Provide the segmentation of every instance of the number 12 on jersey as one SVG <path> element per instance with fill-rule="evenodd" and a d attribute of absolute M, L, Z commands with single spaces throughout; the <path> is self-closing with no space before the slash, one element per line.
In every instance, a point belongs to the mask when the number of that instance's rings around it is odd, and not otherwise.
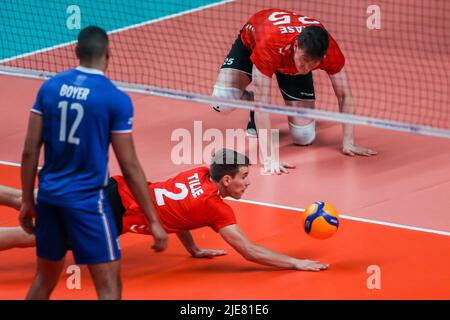
<path fill-rule="evenodd" d="M 58 107 L 61 111 L 60 124 L 59 141 L 63 142 L 67 142 L 72 144 L 79 145 L 80 143 L 80 138 L 75 137 L 75 133 L 81 122 L 84 115 L 84 110 L 82 105 L 78 103 L 72 103 L 70 106 L 70 110 L 75 110 L 77 113 L 76 117 L 71 127 L 67 137 L 67 123 L 68 105 L 68 101 L 59 101 Z"/>

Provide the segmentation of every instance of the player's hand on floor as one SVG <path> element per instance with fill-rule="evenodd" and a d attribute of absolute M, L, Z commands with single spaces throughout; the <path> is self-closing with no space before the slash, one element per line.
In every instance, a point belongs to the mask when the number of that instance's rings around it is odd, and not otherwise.
<path fill-rule="evenodd" d="M 363 147 L 360 147 L 350 143 L 348 144 L 343 144 L 343 150 L 342 150 L 344 154 L 351 156 L 359 155 L 364 156 L 370 156 L 377 155 L 377 152 L 371 149 Z"/>
<path fill-rule="evenodd" d="M 293 169 L 296 167 L 295 166 L 285 162 L 275 161 L 269 159 L 265 161 L 264 160 L 263 170 L 263 174 L 275 175 L 273 174 L 279 175 L 284 173 L 287 174 L 289 173 L 288 169 Z"/>
<path fill-rule="evenodd" d="M 195 258 L 212 258 L 216 256 L 226 255 L 228 253 L 224 250 L 212 249 L 198 249 L 191 255 Z"/>
<path fill-rule="evenodd" d="M 305 260 L 297 260 L 297 263 L 295 267 L 296 270 L 309 271 L 317 271 L 326 270 L 329 266 L 329 264 L 324 264 L 317 261 Z"/>
<path fill-rule="evenodd" d="M 35 226 L 33 220 L 34 215 L 35 217 L 35 207 L 34 203 L 30 204 L 24 203 L 21 208 L 19 218 L 20 224 L 23 230 L 29 234 L 34 234 L 35 232 Z"/>
<path fill-rule="evenodd" d="M 166 232 L 160 225 L 156 225 L 152 224 L 151 227 L 151 232 L 153 236 L 154 240 L 154 244 L 152 245 L 152 249 L 158 252 L 165 250 L 168 244 L 168 236 Z"/>

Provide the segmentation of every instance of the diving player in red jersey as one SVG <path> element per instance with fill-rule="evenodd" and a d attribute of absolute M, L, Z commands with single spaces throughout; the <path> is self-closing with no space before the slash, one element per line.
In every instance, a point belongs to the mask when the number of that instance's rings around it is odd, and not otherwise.
<path fill-rule="evenodd" d="M 345 58 L 334 38 L 328 33 L 319 21 L 287 10 L 279 9 L 266 9 L 258 12 L 249 19 L 242 29 L 223 64 L 214 87 L 213 96 L 232 99 L 253 100 L 265 103 L 271 103 L 271 78 L 275 74 L 279 88 L 286 105 L 299 107 L 314 108 L 315 104 L 314 84 L 311 70 L 322 69 L 329 75 L 341 112 L 354 114 L 355 106 L 344 66 Z M 294 143 L 298 145 L 310 145 L 315 139 L 315 120 L 289 116 L 288 121 Z M 369 156 L 377 154 L 374 150 L 354 145 L 353 125 L 343 124 L 343 135 L 342 150 L 344 154 Z M 259 139 L 267 139 L 270 150 L 271 139 L 258 130 L 266 128 L 269 133 L 271 126 L 270 115 L 266 113 L 256 112 L 249 123 L 248 134 L 257 135 Z M 293 166 L 262 155 L 264 171 L 268 173 L 287 173 L 287 169 Z M 226 114 L 234 109 L 215 105 L 214 110 Z M 252 81 L 254 86 L 254 93 L 245 89 Z"/>
<path fill-rule="evenodd" d="M 192 256 L 197 258 L 212 257 L 226 254 L 225 250 L 203 249 L 197 247 L 189 230 L 205 227 L 210 227 L 217 232 L 237 251 L 246 259 L 257 263 L 285 269 L 305 270 L 316 271 L 327 269 L 328 265 L 314 261 L 299 259 L 275 252 L 251 242 L 239 227 L 233 210 L 223 199 L 224 197 L 241 198 L 250 183 L 248 176 L 249 172 L 249 159 L 243 155 L 227 148 L 219 151 L 214 155 L 210 167 L 200 167 L 182 172 L 174 177 L 163 182 L 148 183 L 150 193 L 162 226 L 167 233 L 176 233 L 186 249 Z M 109 195 L 110 203 L 118 232 L 122 234 L 130 232 L 151 235 L 149 223 L 130 191 L 122 176 L 114 176 L 110 180 L 105 192 Z M 26 247 L 34 245 L 34 238 L 24 232 L 21 228 L 0 228 L 0 251 L 16 247 Z M 17 204 L 20 200 L 20 190 L 0 186 L 0 204 L 18 208 Z"/>

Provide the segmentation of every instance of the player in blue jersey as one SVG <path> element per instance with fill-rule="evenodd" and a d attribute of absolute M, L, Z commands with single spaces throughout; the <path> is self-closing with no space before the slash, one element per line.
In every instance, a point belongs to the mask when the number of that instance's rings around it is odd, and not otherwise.
<path fill-rule="evenodd" d="M 39 91 L 30 115 L 26 139 L 22 157 L 22 206 L 19 220 L 24 230 L 29 233 L 35 233 L 37 249 L 37 273 L 31 288 L 27 295 L 27 299 L 48 299 L 57 283 L 63 268 L 66 251 L 71 249 L 77 264 L 87 264 L 95 285 L 99 299 L 119 299 L 121 295 L 120 264 L 120 251 L 117 239 L 117 231 L 114 224 L 108 199 L 104 189 L 108 180 L 108 148 L 111 143 L 126 181 L 150 222 L 155 243 L 153 247 L 157 252 L 167 247 L 167 235 L 161 225 L 150 198 L 144 173 L 137 159 L 131 132 L 133 115 L 133 108 L 129 96 L 117 89 L 105 75 L 109 59 L 108 37 L 105 31 L 91 25 L 79 33 L 76 54 L 80 61 L 80 67 L 58 74 L 43 84 Z M 45 151 L 44 167 L 39 174 L 39 190 L 35 206 L 33 192 L 37 165 L 42 144 Z M 36 214 L 35 225 L 32 220 Z"/>

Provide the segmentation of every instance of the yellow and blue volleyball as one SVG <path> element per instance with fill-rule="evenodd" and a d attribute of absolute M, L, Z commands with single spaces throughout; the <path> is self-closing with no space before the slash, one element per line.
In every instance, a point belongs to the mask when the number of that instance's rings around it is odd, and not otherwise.
<path fill-rule="evenodd" d="M 302 225 L 306 233 L 312 237 L 318 239 L 325 239 L 329 238 L 334 235 L 337 231 L 339 227 L 339 214 L 333 206 L 326 202 L 318 201 L 312 204 L 307 207 L 302 215 Z"/>

